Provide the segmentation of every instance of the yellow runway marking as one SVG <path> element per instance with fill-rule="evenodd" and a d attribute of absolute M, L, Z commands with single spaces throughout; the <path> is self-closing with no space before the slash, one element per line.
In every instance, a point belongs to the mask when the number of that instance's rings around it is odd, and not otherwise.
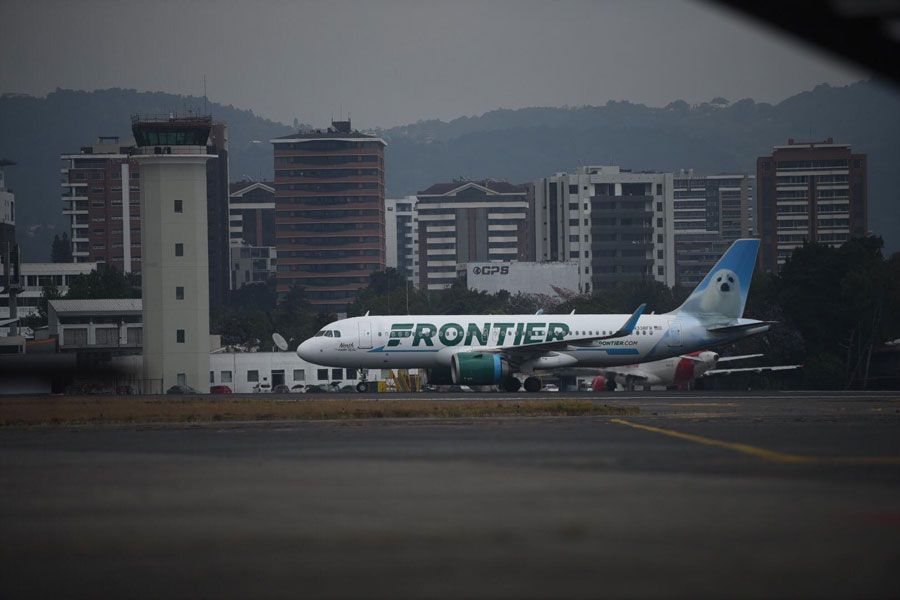
<path fill-rule="evenodd" d="M 900 465 L 900 456 L 822 457 L 785 453 L 746 444 L 721 440 L 642 424 L 622 419 L 615 418 L 610 421 L 633 428 L 705 445 L 728 449 L 768 461 L 784 464 L 797 464 L 886 465 Z"/>

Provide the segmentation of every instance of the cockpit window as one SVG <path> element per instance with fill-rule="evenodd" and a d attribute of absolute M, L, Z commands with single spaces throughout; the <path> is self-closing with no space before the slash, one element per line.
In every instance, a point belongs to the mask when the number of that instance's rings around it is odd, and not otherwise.
<path fill-rule="evenodd" d="M 331 330 L 327 330 L 324 335 L 326 336 L 324 337 L 333 337 L 333 331 Z"/>
<path fill-rule="evenodd" d="M 321 337 L 325 335 L 325 330 L 320 330 L 320 331 L 316 333 L 313 337 Z"/>
<path fill-rule="evenodd" d="M 341 337 L 341 334 L 339 330 L 334 330 L 334 337 L 339 338 Z"/>

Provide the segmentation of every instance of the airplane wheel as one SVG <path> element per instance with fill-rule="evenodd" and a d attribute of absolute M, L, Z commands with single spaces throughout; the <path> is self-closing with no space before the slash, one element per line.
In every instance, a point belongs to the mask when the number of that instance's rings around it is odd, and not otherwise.
<path fill-rule="evenodd" d="M 507 392 L 517 392 L 521 387 L 521 383 L 519 379 L 515 377 L 511 376 L 505 379 L 502 383 L 502 388 Z"/>
<path fill-rule="evenodd" d="M 540 391 L 541 387 L 541 381 L 536 377 L 527 377 L 524 383 L 524 387 L 527 392 L 536 392 Z"/>
<path fill-rule="evenodd" d="M 368 392 L 368 382 L 364 381 L 360 381 L 356 386 L 357 391 L 360 393 L 364 393 Z"/>

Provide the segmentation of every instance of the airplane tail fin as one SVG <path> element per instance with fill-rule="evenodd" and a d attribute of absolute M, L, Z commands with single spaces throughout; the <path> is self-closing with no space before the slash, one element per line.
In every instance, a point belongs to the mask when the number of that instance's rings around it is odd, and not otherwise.
<path fill-rule="evenodd" d="M 698 285 L 687 299 L 674 313 L 685 313 L 702 317 L 737 319 L 742 317 L 745 306 L 760 243 L 759 239 L 737 239 Z"/>

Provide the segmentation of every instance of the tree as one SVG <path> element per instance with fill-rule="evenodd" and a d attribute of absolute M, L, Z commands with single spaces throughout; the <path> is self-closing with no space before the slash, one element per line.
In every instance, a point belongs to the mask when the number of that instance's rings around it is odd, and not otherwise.
<path fill-rule="evenodd" d="M 72 262 L 72 253 L 70 241 L 67 232 L 63 232 L 62 237 L 57 234 L 53 238 L 51 250 L 51 258 L 52 262 L 57 263 Z"/>
<path fill-rule="evenodd" d="M 70 283 L 66 298 L 71 299 L 135 298 L 141 298 L 141 285 L 139 276 L 133 273 L 124 274 L 112 266 L 105 263 L 100 263 L 95 271 L 74 277 Z"/>
<path fill-rule="evenodd" d="M 21 319 L 21 324 L 32 329 L 47 325 L 48 319 L 48 305 L 50 300 L 62 298 L 62 295 L 55 284 L 51 283 L 42 287 L 42 295 L 39 299 L 37 305 L 37 313 Z"/>

